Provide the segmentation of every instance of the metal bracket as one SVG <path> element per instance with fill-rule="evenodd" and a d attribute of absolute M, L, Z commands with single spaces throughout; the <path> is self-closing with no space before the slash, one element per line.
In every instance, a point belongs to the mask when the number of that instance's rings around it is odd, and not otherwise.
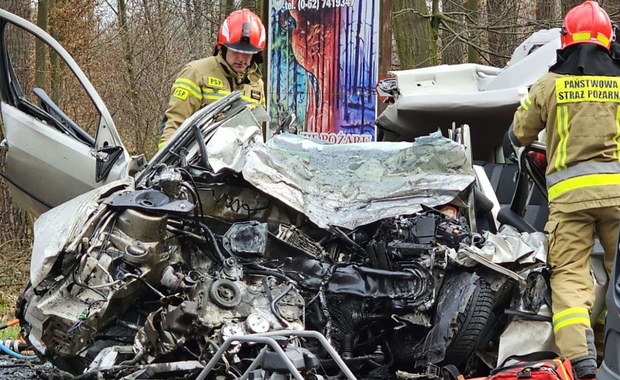
<path fill-rule="evenodd" d="M 198 376 L 196 380 L 205 380 L 218 361 L 220 360 L 232 342 L 239 343 L 256 343 L 268 345 L 276 352 L 286 365 L 288 370 L 295 379 L 299 380 L 303 380 L 302 376 L 288 357 L 276 340 L 271 337 L 278 336 L 305 337 L 316 338 L 338 366 L 347 379 L 351 380 L 355 380 L 356 378 L 337 352 L 329 343 L 323 335 L 316 331 L 304 331 L 281 330 L 260 334 L 253 334 L 229 337 L 220 347 Z M 239 379 L 243 380 L 249 378 L 249 374 L 260 365 L 262 357 L 267 347 L 265 347 L 257 356 L 243 375 Z"/>
<path fill-rule="evenodd" d="M 460 250 L 468 257 L 481 264 L 497 272 L 507 276 L 516 280 L 521 284 L 526 284 L 526 279 L 522 276 L 517 273 L 491 261 L 486 258 L 478 252 L 477 253 L 478 248 L 461 244 Z"/>

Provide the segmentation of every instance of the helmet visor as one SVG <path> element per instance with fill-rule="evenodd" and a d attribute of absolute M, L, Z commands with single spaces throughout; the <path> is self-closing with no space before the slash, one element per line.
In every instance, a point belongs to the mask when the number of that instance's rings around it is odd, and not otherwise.
<path fill-rule="evenodd" d="M 229 44 L 224 44 L 225 47 L 230 50 L 235 52 L 249 54 L 254 54 L 262 51 L 262 49 L 260 49 L 247 42 L 239 42 L 235 43 Z"/>

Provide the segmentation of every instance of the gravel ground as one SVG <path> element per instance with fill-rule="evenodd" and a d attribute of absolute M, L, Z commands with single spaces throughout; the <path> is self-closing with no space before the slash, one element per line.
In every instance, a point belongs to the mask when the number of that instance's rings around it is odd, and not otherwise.
<path fill-rule="evenodd" d="M 43 363 L 36 361 L 26 361 L 5 357 L 0 358 L 0 379 L 40 379 L 42 380 L 61 379 L 57 373 L 49 363 Z"/>
<path fill-rule="evenodd" d="M 0 379 L 35 379 L 39 378 L 37 372 L 37 368 L 44 367 L 44 365 L 32 363 L 25 361 L 7 358 L 2 358 L 0 361 Z"/>

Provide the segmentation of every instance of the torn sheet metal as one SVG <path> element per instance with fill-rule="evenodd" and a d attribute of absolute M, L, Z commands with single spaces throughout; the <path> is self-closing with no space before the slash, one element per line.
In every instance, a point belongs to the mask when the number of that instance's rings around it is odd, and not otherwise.
<path fill-rule="evenodd" d="M 514 319 L 508 325 L 502 334 L 500 339 L 497 364 L 504 362 L 509 357 L 515 355 L 523 355 L 528 353 L 545 351 L 550 352 L 559 352 L 554 339 L 552 322 L 520 319 Z"/>
<path fill-rule="evenodd" d="M 474 246 L 462 245 L 460 249 L 455 254 L 454 250 L 448 252 L 452 260 L 461 265 L 468 267 L 473 267 L 479 264 L 481 264 L 497 272 L 512 278 L 520 283 L 525 283 L 526 279 L 517 273 L 493 262 L 482 254 L 480 249 Z"/>
<path fill-rule="evenodd" d="M 108 184 L 77 197 L 43 214 L 34 223 L 34 236 L 30 272 L 30 279 L 33 287 L 38 286 L 48 274 L 52 266 L 63 249 L 78 233 L 97 206 L 97 201 L 101 195 L 112 191 L 112 189 L 124 187 L 133 182 L 133 178 L 129 178 Z"/>
<path fill-rule="evenodd" d="M 207 144 L 208 160 L 214 171 L 219 173 L 224 167 L 240 173 L 246 160 L 246 154 L 253 146 L 263 144 L 262 132 L 250 118 L 244 114 L 239 115 L 241 116 L 234 119 L 235 125 L 225 124 L 219 127 Z"/>
<path fill-rule="evenodd" d="M 492 262 L 500 264 L 505 263 L 519 263 L 526 264 L 538 262 L 545 263 L 547 258 L 548 237 L 544 232 L 520 233 L 513 226 L 504 225 L 498 233 L 485 232 L 483 235 L 486 241 L 481 250 Z"/>
<path fill-rule="evenodd" d="M 546 234 L 542 232 L 526 233 L 520 233 L 513 226 L 503 225 L 500 231 L 496 234 L 488 231 L 484 231 L 483 236 L 485 240 L 484 244 L 480 249 L 474 246 L 468 247 L 461 247 L 458 252 L 453 251 L 448 254 L 453 260 L 461 265 L 470 267 L 475 265 L 483 260 L 490 265 L 495 264 L 503 264 L 516 263 L 525 264 L 546 263 L 547 256 L 548 238 Z M 478 256 L 472 258 L 472 253 Z M 512 277 L 508 273 L 503 273 Z"/>
<path fill-rule="evenodd" d="M 420 211 L 422 205 L 431 206 L 443 205 L 451 201 L 474 181 L 474 175 L 463 146 L 440 136 L 427 136 L 418 139 L 413 143 L 383 143 L 379 142 L 337 145 L 289 134 L 274 136 L 266 145 L 256 140 L 255 135 L 227 130 L 221 133 L 232 134 L 239 138 L 237 143 L 230 147 L 234 152 L 226 150 L 213 151 L 209 149 L 209 163 L 239 171 L 240 166 L 244 178 L 256 187 L 282 201 L 296 210 L 308 216 L 311 221 L 323 228 L 333 225 L 350 229 L 382 219 Z M 241 141 L 245 137 L 252 141 Z"/>

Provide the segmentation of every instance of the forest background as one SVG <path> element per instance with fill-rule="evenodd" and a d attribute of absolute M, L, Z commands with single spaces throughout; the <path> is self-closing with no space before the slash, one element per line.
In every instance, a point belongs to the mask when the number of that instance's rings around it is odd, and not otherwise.
<path fill-rule="evenodd" d="M 169 97 L 171 85 L 181 67 L 187 62 L 212 54 L 220 23 L 233 9 L 250 8 L 266 20 L 268 0 L 0 0 L 0 7 L 32 21 L 49 33 L 64 46 L 86 73 L 108 107 L 124 142 L 132 154 L 145 153 L 148 159 L 155 152 L 160 121 Z M 534 31 L 561 26 L 562 17 L 568 9 L 582 1 L 552 0 L 382 0 L 381 4 L 380 61 L 379 77 L 385 77 L 388 70 L 422 67 L 440 64 L 477 63 L 502 67 L 507 64 L 514 49 Z M 11 319 L 15 301 L 28 279 L 29 256 L 32 239 L 32 220 L 20 210 L 15 209 L 4 183 L 0 180 L 0 322 Z M 24 47 L 21 51 L 19 66 L 27 69 L 33 85 L 45 81 L 58 81 L 58 90 L 63 91 L 63 72 L 55 72 L 52 58 L 37 53 L 37 49 Z M 620 0 L 599 1 L 616 23 L 620 18 Z M 66 102 L 77 102 L 81 100 L 65 96 Z M 4 138 L 0 129 L 0 141 Z"/>

